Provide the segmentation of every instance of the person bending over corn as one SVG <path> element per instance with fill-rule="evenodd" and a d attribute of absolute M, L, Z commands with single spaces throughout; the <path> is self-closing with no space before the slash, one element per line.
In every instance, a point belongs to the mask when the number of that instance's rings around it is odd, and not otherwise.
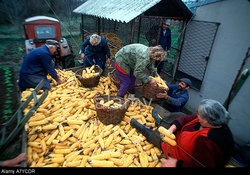
<path fill-rule="evenodd" d="M 106 61 L 110 64 L 110 50 L 108 46 L 107 41 L 102 37 L 96 34 L 95 34 L 88 36 L 86 40 L 82 43 L 80 52 L 81 54 L 81 58 L 83 59 L 84 63 L 84 67 L 90 67 L 95 64 L 99 66 L 104 70 L 105 69 Z"/>
<path fill-rule="evenodd" d="M 19 74 L 19 79 L 18 83 L 20 90 L 20 91 L 24 91 L 27 88 L 34 88 L 39 84 L 42 79 L 44 79 L 44 85 L 42 88 L 43 90 L 52 88 L 50 84 L 51 80 L 48 80 L 47 77 L 48 74 L 60 84 L 64 83 L 64 81 L 60 79 L 60 76 L 54 68 L 52 63 L 53 57 L 57 52 L 57 48 L 60 47 L 58 41 L 54 40 L 46 40 L 46 44 L 33 50 L 26 55 L 22 63 L 21 68 Z"/>
<path fill-rule="evenodd" d="M 233 149 L 233 138 L 230 130 L 227 125 L 230 118 L 228 113 L 224 107 L 217 101 L 209 99 L 206 99 L 201 101 L 196 115 L 192 115 L 182 116 L 178 118 L 175 116 L 170 116 L 160 119 L 155 109 L 152 110 L 152 114 L 158 127 L 155 131 L 149 129 L 132 118 L 130 122 L 131 126 L 136 128 L 140 132 L 153 144 L 163 151 L 168 160 L 162 161 L 162 166 L 165 167 L 224 167 L 232 155 Z M 167 133 L 169 137 L 165 139 L 166 136 L 162 139 L 161 131 L 165 129 L 162 128 L 168 128 Z M 177 118 L 170 125 L 167 121 L 170 117 Z"/>
<path fill-rule="evenodd" d="M 156 84 L 156 81 L 152 78 L 145 74 L 144 70 L 147 68 L 152 74 L 154 76 L 160 76 L 157 74 L 157 70 L 154 66 L 154 61 L 158 60 L 161 61 L 165 58 L 165 51 L 161 48 L 163 47 L 159 46 L 149 47 L 142 44 L 131 44 L 124 47 L 117 52 L 115 56 L 115 66 L 120 82 L 120 88 L 117 94 L 117 96 L 124 97 L 127 91 L 130 93 L 129 96 L 130 98 L 134 98 L 135 94 L 135 82 L 136 78 L 140 79 L 143 83 L 147 83 Z"/>

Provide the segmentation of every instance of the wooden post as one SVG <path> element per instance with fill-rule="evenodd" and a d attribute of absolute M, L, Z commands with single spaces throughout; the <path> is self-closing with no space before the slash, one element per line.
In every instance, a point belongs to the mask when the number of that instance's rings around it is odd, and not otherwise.
<path fill-rule="evenodd" d="M 161 17 L 159 26 L 158 31 L 158 32 L 156 40 L 157 46 L 159 43 L 159 42 L 161 31 L 163 19 Z"/>
<path fill-rule="evenodd" d="M 177 57 L 175 59 L 175 66 L 172 74 L 175 80 L 177 69 L 179 64 L 181 52 L 183 46 L 184 38 L 185 33 L 188 20 L 183 20 L 182 27 L 182 31 L 180 37 L 180 43 L 178 47 L 179 50 L 177 52 Z"/>
<path fill-rule="evenodd" d="M 98 35 L 100 35 L 101 31 L 100 20 L 99 16 L 97 20 L 98 24 Z"/>
<path fill-rule="evenodd" d="M 106 19 L 102 18 L 102 33 L 106 32 L 105 31 L 104 26 L 105 28 L 105 20 Z"/>
<path fill-rule="evenodd" d="M 140 36 L 141 24 L 141 16 L 139 16 L 139 20 L 138 29 L 137 42 L 138 44 L 140 40 Z"/>
<path fill-rule="evenodd" d="M 84 31 L 83 18 L 83 14 L 81 14 L 81 28 L 82 40 L 84 43 Z"/>
<path fill-rule="evenodd" d="M 133 19 L 131 26 L 131 33 L 130 44 L 134 43 L 133 42 L 134 34 L 135 23 L 135 20 Z"/>
<path fill-rule="evenodd" d="M 114 23 L 114 27 L 113 30 L 115 34 L 116 32 L 117 22 L 115 20 Z"/>

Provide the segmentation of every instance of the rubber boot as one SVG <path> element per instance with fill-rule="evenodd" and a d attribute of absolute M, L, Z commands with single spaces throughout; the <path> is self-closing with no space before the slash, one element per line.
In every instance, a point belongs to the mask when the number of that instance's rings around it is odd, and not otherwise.
<path fill-rule="evenodd" d="M 162 142 L 159 131 L 158 130 L 154 130 L 154 131 L 150 129 L 149 129 L 143 125 L 139 123 L 136 119 L 132 118 L 134 119 L 131 119 L 130 124 L 132 127 L 136 128 L 136 130 L 144 135 L 148 141 L 156 146 L 160 149 L 162 149 L 161 146 Z"/>
<path fill-rule="evenodd" d="M 158 114 L 155 108 L 153 108 L 152 112 L 152 116 L 155 120 L 157 126 L 159 126 L 162 120 L 158 115 Z"/>
<path fill-rule="evenodd" d="M 135 128 L 136 128 L 137 131 L 141 133 L 148 139 L 153 132 L 151 129 L 149 129 L 143 125 L 139 123 L 136 119 L 132 118 L 130 122 L 130 125 Z"/>

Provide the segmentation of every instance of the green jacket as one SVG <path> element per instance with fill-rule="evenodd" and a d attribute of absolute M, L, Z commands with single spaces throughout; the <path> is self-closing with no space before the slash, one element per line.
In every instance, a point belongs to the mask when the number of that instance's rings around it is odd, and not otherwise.
<path fill-rule="evenodd" d="M 144 71 L 146 67 L 149 70 L 153 76 L 157 75 L 157 70 L 154 66 L 154 61 L 150 60 L 149 54 L 148 47 L 144 45 L 140 44 L 131 44 L 126 46 L 125 46 L 116 53 L 115 58 L 116 61 L 120 68 L 130 75 L 130 73 L 131 69 L 134 73 L 134 76 L 139 79 L 145 83 L 148 83 L 153 79 L 146 75 Z"/>

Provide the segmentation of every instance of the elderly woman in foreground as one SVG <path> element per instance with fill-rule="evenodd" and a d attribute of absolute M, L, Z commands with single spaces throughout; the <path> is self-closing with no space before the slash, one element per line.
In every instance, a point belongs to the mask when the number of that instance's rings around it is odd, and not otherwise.
<path fill-rule="evenodd" d="M 152 115 L 155 119 L 157 125 L 162 126 L 168 129 L 170 134 L 174 133 L 176 136 L 176 141 L 177 145 L 173 146 L 166 142 L 162 141 L 160 134 L 158 130 L 153 131 L 147 128 L 134 119 L 131 119 L 130 124 L 143 134 L 149 141 L 162 150 L 167 158 L 167 160 L 163 161 L 162 164 L 163 167 L 224 167 L 230 158 L 232 154 L 233 146 L 233 140 L 231 132 L 227 125 L 230 118 L 228 113 L 222 105 L 218 102 L 210 99 L 206 99 L 201 101 L 200 105 L 199 105 L 197 114 L 195 115 L 182 116 L 172 122 L 169 127 L 166 123 L 164 118 L 162 119 L 159 118 L 157 112 L 153 108 Z"/>

